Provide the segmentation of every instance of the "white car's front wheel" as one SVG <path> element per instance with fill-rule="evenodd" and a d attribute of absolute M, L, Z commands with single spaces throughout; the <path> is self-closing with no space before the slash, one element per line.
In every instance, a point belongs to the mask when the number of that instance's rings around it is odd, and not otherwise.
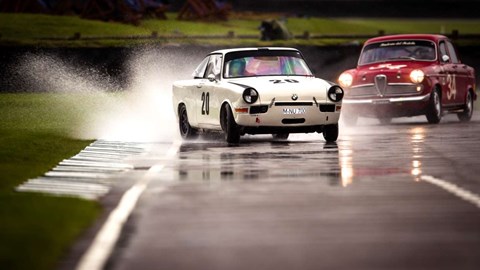
<path fill-rule="evenodd" d="M 337 140 L 339 133 L 339 129 L 338 122 L 337 124 L 327 125 L 324 126 L 323 131 L 323 135 L 324 139 L 328 142 L 334 142 Z"/>
<path fill-rule="evenodd" d="M 222 108 L 221 115 L 221 125 L 223 130 L 225 134 L 225 140 L 229 143 L 238 143 L 240 140 L 240 134 L 238 125 L 236 123 L 232 113 L 231 108 L 229 104 L 225 104 Z"/>

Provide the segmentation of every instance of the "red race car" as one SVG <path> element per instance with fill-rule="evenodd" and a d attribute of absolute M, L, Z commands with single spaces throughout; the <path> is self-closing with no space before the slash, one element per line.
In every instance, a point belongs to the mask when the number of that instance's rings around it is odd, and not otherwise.
<path fill-rule="evenodd" d="M 357 68 L 344 71 L 338 78 L 339 83 L 345 91 L 344 106 L 342 110 L 343 120 L 348 124 L 355 124 L 359 116 L 378 118 L 382 124 L 389 124 L 392 118 L 425 115 L 429 123 L 439 123 L 444 113 L 449 112 L 456 113 L 461 121 L 469 121 L 472 116 L 474 100 L 477 96 L 475 90 L 475 74 L 473 68 L 461 62 L 454 46 L 448 38 L 442 35 L 420 34 L 403 34 L 377 37 L 367 40 L 362 49 Z"/>

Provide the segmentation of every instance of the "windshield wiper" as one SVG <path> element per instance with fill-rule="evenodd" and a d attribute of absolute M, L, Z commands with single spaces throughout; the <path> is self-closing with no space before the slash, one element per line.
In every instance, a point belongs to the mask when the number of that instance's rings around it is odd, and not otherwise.
<path fill-rule="evenodd" d="M 400 57 L 395 57 L 387 58 L 387 60 L 392 60 L 403 59 L 416 60 L 416 58 L 409 56 L 398 56 Z"/>

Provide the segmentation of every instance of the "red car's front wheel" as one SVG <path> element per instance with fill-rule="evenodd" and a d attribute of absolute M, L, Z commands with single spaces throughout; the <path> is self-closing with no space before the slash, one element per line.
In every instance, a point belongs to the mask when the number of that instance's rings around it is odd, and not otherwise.
<path fill-rule="evenodd" d="M 439 123 L 442 117 L 442 113 L 441 98 L 438 90 L 436 89 L 434 90 L 433 90 L 430 97 L 430 101 L 426 114 L 427 119 L 430 124 L 435 124 Z"/>

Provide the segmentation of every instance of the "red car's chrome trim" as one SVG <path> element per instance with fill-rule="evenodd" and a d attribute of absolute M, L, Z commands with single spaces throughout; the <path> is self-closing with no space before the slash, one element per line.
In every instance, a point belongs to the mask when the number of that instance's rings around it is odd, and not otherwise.
<path fill-rule="evenodd" d="M 408 83 L 389 83 L 386 85 L 391 86 L 414 86 L 418 85 L 414 83 L 410 83 L 406 82 Z M 360 88 L 365 87 L 372 87 L 376 85 L 373 83 L 369 83 L 367 84 L 362 84 L 351 86 L 350 89 Z"/>
<path fill-rule="evenodd" d="M 430 93 L 428 94 L 422 96 L 408 97 L 384 98 L 372 99 L 344 99 L 343 102 L 345 104 L 386 104 L 390 103 L 407 102 L 427 101 L 430 97 Z"/>
<path fill-rule="evenodd" d="M 350 89 L 365 87 L 372 87 L 375 85 L 372 83 L 368 83 L 370 84 L 364 84 L 351 86 Z"/>

